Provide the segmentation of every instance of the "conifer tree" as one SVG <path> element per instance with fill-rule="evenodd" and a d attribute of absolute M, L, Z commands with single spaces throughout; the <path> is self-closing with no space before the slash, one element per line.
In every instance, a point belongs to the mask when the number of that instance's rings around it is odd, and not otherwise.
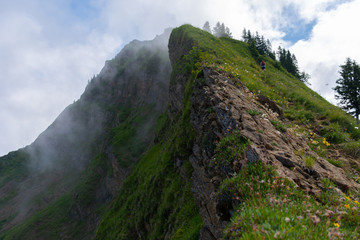
<path fill-rule="evenodd" d="M 211 29 L 210 25 L 208 21 L 206 21 L 202 29 L 205 31 L 209 32 L 210 33 L 211 33 Z"/>
<path fill-rule="evenodd" d="M 231 33 L 229 28 L 227 27 L 225 27 L 224 23 L 217 22 L 215 27 L 213 29 L 213 35 L 217 37 L 227 37 L 231 38 L 232 37 L 232 33 Z"/>
<path fill-rule="evenodd" d="M 248 44 L 252 38 L 253 38 L 250 30 L 248 30 L 247 34 L 247 38 Z"/>
<path fill-rule="evenodd" d="M 242 34 L 243 41 L 247 43 L 248 41 L 248 37 L 246 29 L 244 27 Z"/>
<path fill-rule="evenodd" d="M 232 34 L 229 28 L 227 26 L 225 29 L 225 36 L 231 38 L 232 38 Z"/>
<path fill-rule="evenodd" d="M 336 93 L 335 98 L 340 100 L 340 105 L 342 109 L 343 109 L 352 115 L 356 117 L 357 123 L 359 125 L 360 103 L 360 66 L 353 60 L 347 57 L 345 64 L 340 66 L 341 69 L 339 73 L 341 77 L 336 80 L 337 85 L 334 89 Z"/>

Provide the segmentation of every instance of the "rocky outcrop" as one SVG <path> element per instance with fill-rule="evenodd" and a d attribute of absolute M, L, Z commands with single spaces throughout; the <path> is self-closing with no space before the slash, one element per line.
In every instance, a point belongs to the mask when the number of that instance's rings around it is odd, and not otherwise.
<path fill-rule="evenodd" d="M 200 78 L 196 79 L 191 97 L 191 124 L 195 132 L 195 139 L 192 154 L 189 159 L 194 169 L 192 177 L 192 192 L 204 223 L 199 239 L 222 239 L 223 231 L 231 216 L 231 206 L 222 206 L 217 197 L 217 189 L 224 176 L 215 168 L 209 166 L 214 154 L 215 142 L 235 130 L 240 131 L 241 135 L 250 140 L 251 144 L 245 151 L 245 158 L 238 164 L 237 169 L 248 162 L 262 161 L 275 167 L 280 176 L 288 178 L 310 194 L 317 195 L 323 187 L 321 178 L 329 178 L 337 185 L 340 190 L 345 190 L 349 188 L 358 188 L 359 184 L 347 178 L 343 170 L 334 166 L 311 150 L 307 144 L 306 138 L 291 128 L 280 131 L 275 127 L 271 121 L 282 122 L 283 116 L 282 109 L 274 102 L 264 96 L 256 96 L 236 79 L 225 72 L 215 70 L 211 68 L 203 68 L 203 74 L 199 74 Z M 180 112 L 181 98 L 172 96 L 174 94 L 184 95 L 184 91 L 188 75 L 178 75 L 170 87 L 170 108 Z M 308 156 L 315 160 L 312 166 L 307 165 L 304 159 Z M 174 63 L 176 58 L 184 54 L 177 53 L 170 57 Z M 170 54 L 177 52 L 170 48 L 174 45 L 169 40 Z M 231 170 L 228 175 L 232 174 Z"/>

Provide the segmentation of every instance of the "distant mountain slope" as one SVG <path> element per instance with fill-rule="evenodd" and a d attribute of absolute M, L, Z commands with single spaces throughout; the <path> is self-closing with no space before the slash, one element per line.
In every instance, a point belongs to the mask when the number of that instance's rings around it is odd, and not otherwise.
<path fill-rule="evenodd" d="M 150 41 L 131 41 L 112 61 L 107 61 L 100 74 L 92 79 L 80 99 L 65 109 L 48 129 L 44 132 L 29 146 L 0 158 L 0 190 L 1 196 L 0 215 L 1 239 L 22 239 L 24 235 L 29 239 L 90 239 L 102 211 L 100 207 L 109 202 L 117 192 L 126 177 L 153 139 L 156 120 L 159 114 L 165 109 L 168 96 L 167 92 L 171 68 L 168 56 L 167 46 L 170 30 Z"/>

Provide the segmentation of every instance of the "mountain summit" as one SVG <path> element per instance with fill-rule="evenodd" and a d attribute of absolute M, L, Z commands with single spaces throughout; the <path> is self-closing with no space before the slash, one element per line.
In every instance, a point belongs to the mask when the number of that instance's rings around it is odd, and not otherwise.
<path fill-rule="evenodd" d="M 164 32 L 151 41 L 131 41 L 113 60 L 107 61 L 102 71 L 90 81 L 79 101 L 69 106 L 34 143 L 25 148 L 0 158 L 0 239 L 220 239 L 332 239 L 341 238 L 352 239 L 360 237 L 358 226 L 359 214 L 360 133 L 353 118 L 329 103 L 281 67 L 277 61 L 265 55 L 259 55 L 267 64 L 267 70 L 263 71 L 247 43 L 229 38 L 217 38 L 206 32 L 188 25 Z"/>

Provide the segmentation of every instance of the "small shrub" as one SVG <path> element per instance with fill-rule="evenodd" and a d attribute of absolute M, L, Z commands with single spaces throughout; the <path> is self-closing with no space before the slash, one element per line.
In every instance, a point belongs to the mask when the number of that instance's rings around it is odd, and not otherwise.
<path fill-rule="evenodd" d="M 341 149 L 347 154 L 357 158 L 358 157 L 360 156 L 360 141 L 356 141 L 358 142 L 350 142 L 341 144 Z"/>
<path fill-rule="evenodd" d="M 283 133 L 285 133 L 287 130 L 287 128 L 280 122 L 276 120 L 270 120 L 270 121 L 275 128 L 279 131 Z"/>
<path fill-rule="evenodd" d="M 358 128 L 352 127 L 350 131 L 351 138 L 353 138 L 355 140 L 360 140 L 360 130 Z"/>
<path fill-rule="evenodd" d="M 215 149 L 215 155 L 212 164 L 219 167 L 226 175 L 231 171 L 234 161 L 238 161 L 242 159 L 244 154 L 243 152 L 246 147 L 250 144 L 249 140 L 241 135 L 239 131 L 234 131 L 225 137 L 220 140 Z"/>
<path fill-rule="evenodd" d="M 328 142 L 335 144 L 341 143 L 345 142 L 348 138 L 347 137 L 347 133 L 337 124 L 330 124 L 330 125 L 325 127 L 320 131 L 320 135 L 327 139 Z"/>

